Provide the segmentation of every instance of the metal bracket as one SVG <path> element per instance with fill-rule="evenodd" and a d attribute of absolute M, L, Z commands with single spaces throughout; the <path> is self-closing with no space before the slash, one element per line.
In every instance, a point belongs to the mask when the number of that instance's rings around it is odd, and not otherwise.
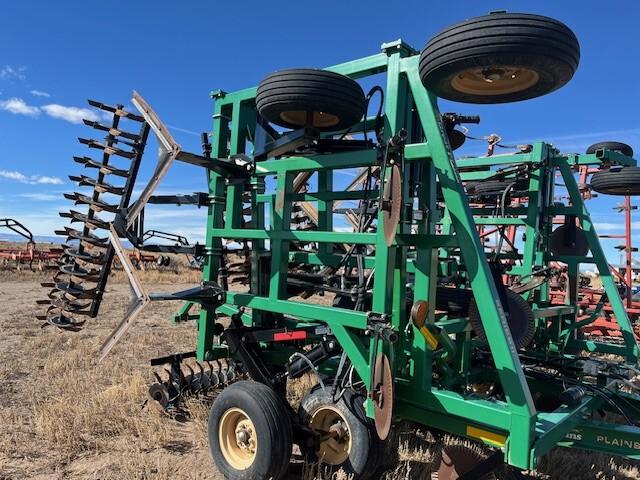
<path fill-rule="evenodd" d="M 132 324 L 135 319 L 146 305 L 150 302 L 150 298 L 135 273 L 135 269 L 132 264 L 120 241 L 118 234 L 112 224 L 111 226 L 108 238 L 123 267 L 129 281 L 129 283 L 136 297 L 130 301 L 126 312 L 123 319 L 105 341 L 99 351 L 98 363 L 102 361 Z"/>
<path fill-rule="evenodd" d="M 172 163 L 181 151 L 181 146 L 175 141 L 170 133 L 154 111 L 138 92 L 134 91 L 132 101 L 134 105 L 141 113 L 147 123 L 149 124 L 156 135 L 159 145 L 159 156 L 156 168 L 149 182 L 146 186 L 138 199 L 126 215 L 126 226 L 125 231 L 129 229 L 143 210 L 151 195 L 167 172 Z"/>

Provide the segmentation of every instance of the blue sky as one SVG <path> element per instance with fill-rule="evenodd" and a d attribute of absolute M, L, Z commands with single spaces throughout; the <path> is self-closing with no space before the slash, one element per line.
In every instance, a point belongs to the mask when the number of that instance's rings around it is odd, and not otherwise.
<path fill-rule="evenodd" d="M 217 88 L 230 91 L 256 84 L 265 74 L 280 68 L 306 66 L 322 67 L 376 53 L 382 43 L 401 38 L 418 49 L 441 29 L 457 21 L 498 9 L 550 15 L 570 25 L 581 43 L 582 59 L 577 73 L 568 85 L 553 94 L 525 102 L 492 106 L 477 106 L 442 102 L 441 110 L 481 115 L 482 123 L 471 130 L 472 136 L 498 132 L 507 144 L 546 139 L 566 152 L 581 152 L 591 143 L 607 139 L 625 141 L 640 151 L 639 56 L 636 28 L 640 17 L 640 6 L 634 1 L 599 2 L 593 1 L 512 1 L 508 2 L 458 1 L 351 2 L 326 0 L 322 2 L 282 1 L 209 2 L 127 1 L 4 2 L 0 44 L 0 217 L 10 216 L 23 221 L 38 235 L 48 235 L 65 223 L 56 213 L 71 206 L 61 195 L 75 188 L 66 175 L 81 172 L 71 156 L 90 154 L 75 138 L 98 133 L 78 123 L 82 117 L 101 115 L 87 108 L 87 97 L 110 103 L 128 103 L 134 88 L 143 94 L 173 131 L 177 140 L 188 150 L 200 151 L 198 132 L 210 129 L 212 104 L 207 93 Z M 204 232 L 204 212 L 184 207 L 177 211 L 164 208 L 150 209 L 148 219 L 155 227 L 201 239 Z M 205 189 L 202 171 L 181 165 L 172 171 L 160 188 L 161 193 L 186 193 Z M 623 217 L 613 213 L 612 207 L 622 199 L 602 197 L 589 205 L 602 233 L 620 233 Z M 457 152 L 464 155 L 483 153 L 483 145 L 471 142 Z M 612 262 L 618 263 L 614 240 L 604 244 Z M 150 148 L 146 157 L 148 174 L 154 149 Z M 640 243 L 640 228 L 635 240 Z"/>

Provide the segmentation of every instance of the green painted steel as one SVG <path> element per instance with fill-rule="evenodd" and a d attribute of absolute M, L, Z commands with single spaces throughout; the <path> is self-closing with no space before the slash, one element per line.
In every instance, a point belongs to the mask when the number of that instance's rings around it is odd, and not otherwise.
<path fill-rule="evenodd" d="M 244 307 L 243 324 L 256 328 L 326 325 L 337 340 L 368 390 L 376 354 L 383 350 L 391 360 L 395 386 L 394 416 L 483 441 L 502 449 L 508 464 L 525 469 L 534 467 L 540 456 L 555 446 L 575 446 L 635 457 L 640 446 L 640 429 L 594 423 L 587 415 L 602 405 L 601 397 L 591 392 L 574 408 L 562 406 L 551 412 L 537 412 L 532 395 L 547 389 L 557 393 L 562 382 L 544 381 L 541 387 L 523 368 L 521 357 L 572 360 L 581 351 L 622 354 L 633 367 L 638 361 L 638 345 L 574 176 L 574 167 L 612 162 L 630 166 L 636 161 L 614 152 L 604 151 L 588 155 L 563 155 L 550 144 L 536 142 L 530 152 L 455 160 L 447 138 L 435 95 L 424 88 L 418 75 L 418 56 L 415 50 L 400 41 L 384 45 L 382 53 L 327 68 L 357 79 L 385 73 L 384 136 L 385 143 L 402 129 L 415 132 L 404 149 L 402 215 L 394 243 L 387 248 L 382 227 L 373 232 L 334 231 L 334 202 L 365 199 L 364 192 L 338 189 L 334 177 L 335 170 L 382 167 L 382 147 L 328 154 L 287 156 L 258 161 L 250 184 L 251 224 L 243 223 L 243 184 L 227 184 L 219 174 L 210 171 L 204 282 L 218 282 L 225 240 L 251 241 L 251 278 L 248 292 L 227 291 L 227 303 L 215 311 L 203 306 L 198 319 L 197 359 L 214 359 L 226 351 L 214 336 L 217 314 L 232 315 Z M 555 314 L 550 307 L 548 286 L 544 284 L 527 293 L 537 319 L 537 341 L 523 352 L 517 352 L 479 231 L 493 226 L 518 229 L 525 237 L 507 275 L 527 276 L 557 260 L 568 264 L 571 276 L 576 277 L 580 263 L 593 262 L 602 274 L 604 288 L 623 332 L 624 344 L 611 346 L 579 337 L 578 307 Z M 374 270 L 371 312 L 357 311 L 289 299 L 287 275 L 291 263 L 337 268 L 344 257 L 334 246 L 355 245 L 376 249 L 361 256 L 364 268 Z M 255 87 L 236 92 L 211 94 L 215 100 L 212 158 L 251 153 L 256 130 Z M 528 166 L 528 204 L 506 208 L 501 216 L 488 207 L 471 206 L 463 182 L 491 178 L 497 168 Z M 445 315 L 436 311 L 436 286 L 439 278 L 453 272 L 472 289 L 489 345 L 474 338 L 466 316 Z M 548 238 L 553 228 L 553 216 L 575 215 L 587 238 L 591 255 L 562 257 L 551 254 Z M 291 228 L 291 211 L 295 202 L 317 202 L 317 231 L 300 231 Z M 435 347 L 410 320 L 408 309 L 417 301 L 428 302 L 427 329 L 438 338 Z M 315 175 L 317 190 L 302 193 L 293 191 L 294 178 L 303 171 Z M 477 382 L 499 383 L 502 394 L 479 398 L 469 388 Z M 558 206 L 553 199 L 556 174 L 562 175 L 569 196 L 568 205 Z M 378 341 L 372 332 L 380 322 L 385 323 L 398 335 L 398 342 Z M 477 351 L 489 352 L 494 367 L 478 369 L 473 364 Z M 275 362 L 284 353 L 264 344 L 265 358 Z M 292 249 L 292 242 L 317 244 L 315 251 Z M 606 384 L 607 395 L 618 396 L 620 383 Z M 409 184 L 408 171 L 414 171 L 416 188 Z M 457 171 L 467 167 L 488 167 L 483 171 Z M 319 368 L 332 372 L 335 359 Z M 362 133 L 362 121 L 352 129 L 352 134 Z M 366 401 L 367 414 L 373 415 L 372 401 Z M 388 167 L 381 172 L 383 181 L 391 175 Z M 179 315 L 184 319 L 191 307 L 185 306 Z M 377 218 L 378 228 L 384 223 L 381 210 Z M 352 257 L 346 264 L 352 267 L 358 265 Z M 366 127 L 370 131 L 374 122 L 370 118 Z M 377 188 L 367 195 L 379 196 Z"/>

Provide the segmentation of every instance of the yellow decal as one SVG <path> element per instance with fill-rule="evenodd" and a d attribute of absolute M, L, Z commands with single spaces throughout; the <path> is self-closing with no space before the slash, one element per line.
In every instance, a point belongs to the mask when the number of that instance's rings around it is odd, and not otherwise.
<path fill-rule="evenodd" d="M 506 440 L 506 436 L 498 434 L 469 425 L 467 427 L 467 436 L 478 439 L 486 443 L 488 443 L 498 447 L 504 447 Z"/>

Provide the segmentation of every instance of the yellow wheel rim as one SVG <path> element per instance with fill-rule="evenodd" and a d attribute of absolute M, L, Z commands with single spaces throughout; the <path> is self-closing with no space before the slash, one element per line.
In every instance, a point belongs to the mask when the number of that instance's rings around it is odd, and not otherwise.
<path fill-rule="evenodd" d="M 351 451 L 352 443 L 351 431 L 347 422 L 343 415 L 334 407 L 328 406 L 324 406 L 315 411 L 310 422 L 309 427 L 320 434 L 321 438 L 318 449 L 316 453 L 320 461 L 330 465 L 341 465 L 347 460 Z"/>
<path fill-rule="evenodd" d="M 539 74 L 535 71 L 530 69 L 513 66 L 496 66 L 494 67 L 485 67 L 469 69 L 462 72 L 453 77 L 450 82 L 453 89 L 463 93 L 478 95 L 503 95 L 522 91 L 536 84 L 539 80 Z"/>
<path fill-rule="evenodd" d="M 314 111 L 313 114 L 312 126 L 319 128 L 326 128 L 334 126 L 340 122 L 339 117 L 328 113 Z M 280 114 L 281 119 L 292 125 L 301 126 L 305 126 L 307 123 L 307 111 L 285 111 Z"/>
<path fill-rule="evenodd" d="M 238 408 L 232 408 L 224 412 L 219 424 L 218 437 L 221 451 L 226 461 L 236 470 L 244 470 L 250 467 L 255 459 L 258 445 L 256 429 L 253 423 L 247 414 L 242 410 Z"/>

